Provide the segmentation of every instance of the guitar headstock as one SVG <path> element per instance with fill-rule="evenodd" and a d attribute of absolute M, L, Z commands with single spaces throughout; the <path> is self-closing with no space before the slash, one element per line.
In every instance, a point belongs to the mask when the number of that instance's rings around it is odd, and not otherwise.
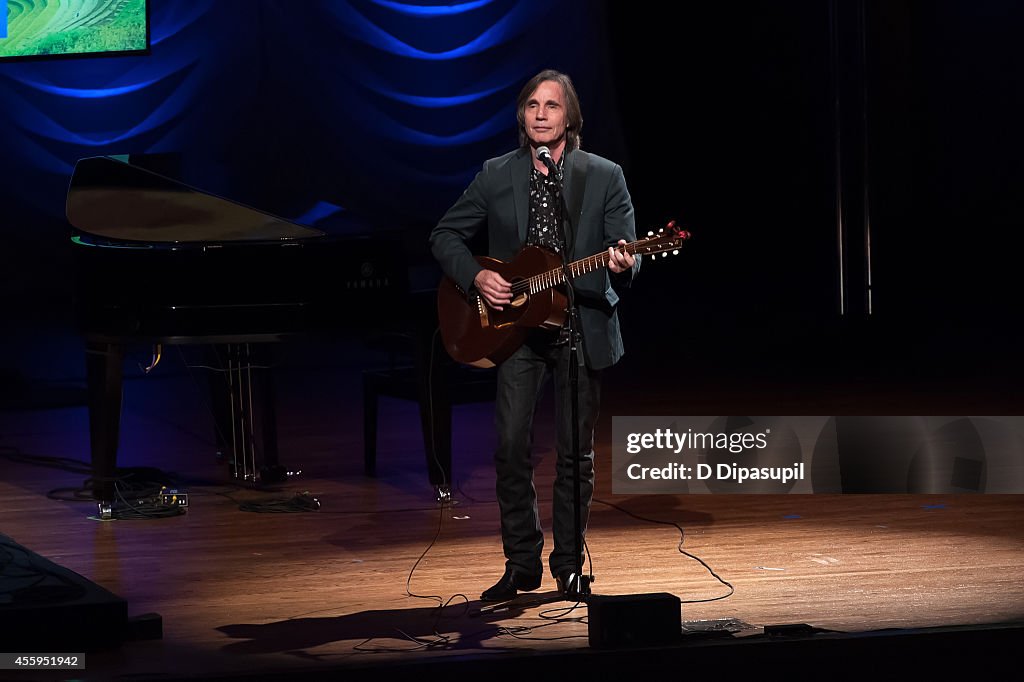
<path fill-rule="evenodd" d="M 647 237 L 639 240 L 631 244 L 633 253 L 645 255 L 655 255 L 662 252 L 666 258 L 671 250 L 673 255 L 677 255 L 683 243 L 691 237 L 691 233 L 677 226 L 675 221 L 671 221 L 656 233 L 652 231 L 648 233 Z"/>

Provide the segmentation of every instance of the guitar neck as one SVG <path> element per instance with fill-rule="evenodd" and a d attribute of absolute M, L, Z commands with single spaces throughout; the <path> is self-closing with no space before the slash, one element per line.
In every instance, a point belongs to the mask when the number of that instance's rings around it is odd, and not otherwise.
<path fill-rule="evenodd" d="M 573 279 L 607 266 L 609 258 L 608 250 L 572 262 L 568 266 L 568 271 Z M 563 268 L 555 268 L 529 278 L 531 293 L 536 293 L 563 283 L 565 279 Z M 636 254 L 636 243 L 631 243 L 622 247 L 624 251 L 632 254 Z"/>

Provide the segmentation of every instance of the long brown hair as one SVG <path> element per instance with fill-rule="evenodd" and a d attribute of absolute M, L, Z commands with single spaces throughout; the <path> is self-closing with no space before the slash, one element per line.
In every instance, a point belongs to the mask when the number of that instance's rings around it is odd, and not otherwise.
<path fill-rule="evenodd" d="M 529 141 L 525 128 L 525 107 L 530 97 L 541 84 L 546 81 L 550 81 L 560 84 L 564 94 L 566 107 L 566 150 L 580 149 L 580 133 L 583 123 L 579 99 L 571 79 L 568 75 L 552 69 L 547 69 L 537 74 L 525 84 L 517 99 L 517 114 L 520 145 L 526 147 Z"/>

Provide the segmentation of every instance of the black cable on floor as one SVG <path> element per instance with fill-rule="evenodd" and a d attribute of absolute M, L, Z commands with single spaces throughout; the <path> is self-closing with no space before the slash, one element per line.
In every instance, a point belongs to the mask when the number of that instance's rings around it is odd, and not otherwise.
<path fill-rule="evenodd" d="M 698 562 L 717 580 L 730 589 L 726 594 L 706 599 L 692 600 L 680 600 L 684 604 L 703 603 L 726 599 L 734 593 L 735 589 L 733 585 L 719 576 L 704 560 L 683 549 L 685 538 L 685 531 L 678 523 L 644 517 L 629 511 L 618 505 L 595 498 L 594 501 L 614 509 L 635 519 L 648 523 L 673 526 L 678 530 L 680 537 L 677 549 L 680 553 Z"/>

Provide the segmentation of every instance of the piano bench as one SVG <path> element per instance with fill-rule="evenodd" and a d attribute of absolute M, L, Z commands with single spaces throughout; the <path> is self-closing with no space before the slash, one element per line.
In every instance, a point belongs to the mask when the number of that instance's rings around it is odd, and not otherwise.
<path fill-rule="evenodd" d="M 427 467 L 431 484 L 435 486 L 452 485 L 451 457 L 452 405 L 476 402 L 493 401 L 496 393 L 495 370 L 480 370 L 448 363 L 440 368 L 432 381 L 422 372 L 413 367 L 403 367 L 363 371 L 364 440 L 364 473 L 368 476 L 376 475 L 376 461 L 378 418 L 378 398 L 384 396 L 418 401 Z"/>

